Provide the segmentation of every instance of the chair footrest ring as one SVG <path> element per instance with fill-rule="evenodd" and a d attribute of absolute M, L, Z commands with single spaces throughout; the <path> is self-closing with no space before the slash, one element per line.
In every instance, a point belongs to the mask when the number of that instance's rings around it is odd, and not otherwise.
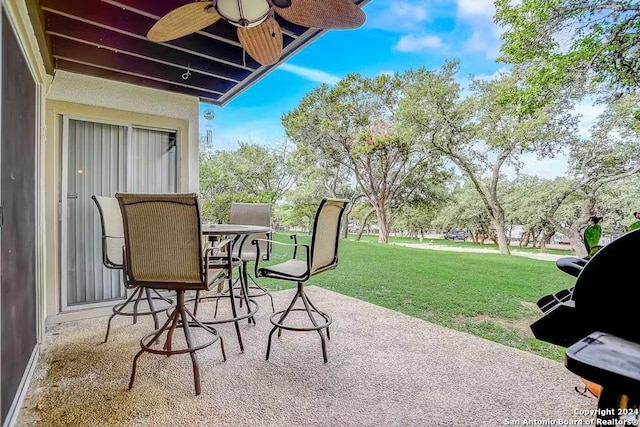
<path fill-rule="evenodd" d="M 140 341 L 141 348 L 146 352 L 163 355 L 173 355 L 189 353 L 203 349 L 213 344 L 221 338 L 218 331 L 212 328 L 202 328 L 213 335 L 213 338 L 203 343 L 196 346 L 187 347 L 179 349 L 173 349 L 169 350 L 162 348 L 157 348 L 151 347 L 153 341 L 145 344 L 145 341 L 154 337 L 158 331 L 151 332 L 143 337 Z M 192 322 L 190 322 L 188 327 L 200 326 L 195 324 L 192 326 Z M 168 328 L 164 329 L 168 331 Z"/>
<path fill-rule="evenodd" d="M 126 301 L 118 304 L 112 307 L 112 312 L 117 315 L 128 316 L 138 316 L 153 315 L 161 313 L 167 311 L 170 307 L 174 307 L 171 305 L 153 310 L 145 311 L 139 311 L 125 312 L 121 311 L 125 306 L 130 304 L 132 305 L 135 303 L 130 301 Z M 162 301 L 164 299 L 156 298 L 152 298 Z"/>
<path fill-rule="evenodd" d="M 211 325 L 220 324 L 238 321 L 254 317 L 258 309 L 258 303 L 250 299 L 248 300 L 250 308 L 248 312 L 244 312 L 243 314 L 239 314 L 234 317 L 228 317 L 223 319 L 207 320 L 201 322 L 206 325 Z M 230 298 L 230 295 L 217 295 L 211 296 L 200 297 L 199 302 L 203 302 L 203 300 L 218 300 L 224 298 Z M 241 296 L 234 296 L 234 298 L 244 301 Z M 194 302 L 195 298 L 185 302 Z M 242 310 L 239 307 L 238 310 Z"/>
<path fill-rule="evenodd" d="M 327 314 L 313 310 L 311 310 L 311 313 L 316 313 L 324 319 L 323 323 L 316 326 L 300 327 L 293 326 L 289 326 L 279 323 L 279 319 L 283 314 L 287 310 L 282 310 L 271 315 L 270 321 L 275 327 L 280 328 L 285 330 L 298 331 L 315 331 L 328 328 L 332 322 L 332 318 Z M 303 308 L 293 308 L 289 312 L 300 311 L 309 314 L 309 311 Z"/>

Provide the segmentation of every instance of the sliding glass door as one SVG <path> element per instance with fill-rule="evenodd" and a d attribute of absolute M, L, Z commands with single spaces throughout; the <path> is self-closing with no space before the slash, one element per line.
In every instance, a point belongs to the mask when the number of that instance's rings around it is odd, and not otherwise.
<path fill-rule="evenodd" d="M 121 282 L 121 274 L 117 271 L 104 268 L 102 264 L 101 230 L 99 214 L 91 198 L 92 195 L 113 197 L 116 192 L 168 193 L 176 191 L 176 132 L 166 130 L 142 128 L 130 125 L 100 123 L 64 117 L 63 134 L 62 227 L 62 310 L 84 308 L 89 304 L 111 304 L 113 300 L 125 297 L 125 290 Z"/>

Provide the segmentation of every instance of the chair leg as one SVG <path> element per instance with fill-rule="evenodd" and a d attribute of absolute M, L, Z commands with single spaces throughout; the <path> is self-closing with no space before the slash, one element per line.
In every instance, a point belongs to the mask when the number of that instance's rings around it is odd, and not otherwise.
<path fill-rule="evenodd" d="M 317 313 L 326 318 L 324 313 L 317 309 L 312 302 L 304 292 L 304 297 L 313 310 Z M 329 326 L 325 327 L 327 334 L 327 339 L 330 340 Z"/>
<path fill-rule="evenodd" d="M 188 308 L 187 309 L 185 305 L 185 311 L 192 320 L 190 321 L 196 325 L 196 326 L 208 331 L 219 337 L 221 344 L 221 352 L 223 357 L 223 361 L 226 361 L 226 355 L 224 347 L 223 339 L 221 335 L 219 335 L 218 331 L 207 325 L 198 320 L 193 313 L 190 312 Z"/>
<path fill-rule="evenodd" d="M 247 313 L 250 313 L 249 294 L 248 290 L 247 267 L 247 263 L 243 262 L 241 266 L 242 270 L 240 276 L 241 291 L 242 297 L 240 300 L 240 306 L 242 309 L 242 301 L 244 300 L 246 304 Z M 253 323 L 255 326 L 255 320 L 252 316 L 247 319 L 249 324 Z"/>
<path fill-rule="evenodd" d="M 277 323 L 281 324 L 286 318 L 291 311 L 297 299 L 300 295 L 300 287 L 298 287 L 296 294 L 287 308 L 280 317 Z M 266 356 L 266 360 L 269 359 L 271 344 L 272 337 L 274 332 L 278 329 L 278 337 L 280 337 L 282 329 L 275 325 L 269 333 L 268 342 Z"/>
<path fill-rule="evenodd" d="M 174 321 L 174 320 L 178 314 L 177 310 L 173 310 L 175 311 L 169 316 L 167 320 L 164 324 L 162 328 L 158 329 L 153 336 L 148 342 L 149 343 L 157 341 L 160 336 L 170 322 Z M 145 351 L 144 345 L 142 348 L 135 356 L 133 362 L 132 371 L 128 388 L 128 391 L 132 389 L 134 383 L 137 364 L 138 359 Z"/>
<path fill-rule="evenodd" d="M 146 350 L 142 349 L 135 355 L 133 362 L 132 372 L 130 377 L 130 381 L 128 386 L 128 390 L 131 390 L 133 386 L 135 378 L 137 363 L 138 359 L 145 351 Z"/>
<path fill-rule="evenodd" d="M 192 345 L 191 333 L 189 328 L 189 324 L 184 304 L 184 295 L 182 292 L 179 297 L 181 300 L 178 305 L 182 322 L 182 325 L 187 345 L 191 349 Z M 193 369 L 194 381 L 196 395 L 199 395 L 201 392 L 200 381 L 199 366 L 196 352 L 197 351 L 193 350 L 189 352 L 191 357 Z"/>
<path fill-rule="evenodd" d="M 200 322 L 185 306 L 185 291 L 177 291 L 175 307 L 166 320 L 162 327 L 144 336 L 140 341 L 141 349 L 134 358 L 129 385 L 129 390 L 132 389 L 135 379 L 138 360 L 142 353 L 147 352 L 169 356 L 173 354 L 182 354 L 189 353 L 192 363 L 193 376 L 196 395 L 201 394 L 201 384 L 198 358 L 196 352 L 213 344 L 216 340 L 220 340 L 220 344 L 223 358 L 226 362 L 226 357 L 223 340 L 217 330 Z M 172 342 L 175 330 L 179 323 L 182 327 L 186 343 L 186 348 L 172 349 Z M 208 341 L 198 343 L 194 342 L 191 333 L 191 327 L 200 327 L 213 336 Z M 168 333 L 162 349 L 151 345 L 158 341 L 164 332 Z"/>
<path fill-rule="evenodd" d="M 268 339 L 266 359 L 269 359 L 271 344 L 273 335 L 277 329 L 279 338 L 283 329 L 298 331 L 317 331 L 320 337 L 321 341 L 322 352 L 324 363 L 328 362 L 326 342 L 330 338 L 329 331 L 329 326 L 332 321 L 330 316 L 322 312 L 315 307 L 306 294 L 302 282 L 298 282 L 297 292 L 286 310 L 275 313 L 271 316 L 270 321 L 274 326 L 270 332 Z M 285 325 L 284 322 L 291 311 L 302 311 L 306 312 L 313 326 L 314 327 L 297 326 Z M 304 308 L 293 308 L 298 298 L 302 299 Z M 314 316 L 314 313 L 322 318 L 325 321 L 320 323 Z M 327 329 L 327 337 L 323 334 L 323 329 Z"/>
<path fill-rule="evenodd" d="M 268 341 L 267 349 L 266 354 L 266 360 L 269 360 L 270 350 L 271 346 L 271 342 L 273 334 L 277 329 L 279 329 L 278 327 L 274 326 L 270 332 L 269 334 Z"/>
<path fill-rule="evenodd" d="M 196 293 L 194 305 L 194 316 L 198 314 L 197 313 L 199 303 L 199 299 L 200 291 L 196 291 Z"/>
<path fill-rule="evenodd" d="M 301 293 L 301 298 L 302 300 L 308 315 L 314 327 L 318 327 L 317 322 L 313 316 L 313 312 L 311 311 L 310 304 L 303 290 Z M 321 329 L 316 329 L 320 337 L 324 363 L 328 362 L 326 347 L 326 342 L 324 336 Z"/>
<path fill-rule="evenodd" d="M 179 318 L 179 316 L 174 316 L 174 319 L 167 334 L 167 337 L 165 343 L 163 347 L 166 351 L 171 352 L 172 350 L 172 344 L 173 334 L 176 328 Z M 170 354 L 167 354 L 167 357 L 170 357 Z"/>
<path fill-rule="evenodd" d="M 112 319 L 122 311 L 136 296 L 138 293 L 139 289 L 138 287 L 125 302 L 120 304 L 119 308 L 117 309 L 114 308 L 112 315 L 110 317 L 109 316 L 107 329 L 104 341 L 104 343 L 106 343 L 108 339 L 110 331 L 111 323 Z"/>
<path fill-rule="evenodd" d="M 133 324 L 137 324 L 137 320 L 138 306 L 140 301 L 142 297 L 143 292 L 141 287 L 137 287 L 136 291 L 138 295 L 134 304 L 133 313 Z"/>
<path fill-rule="evenodd" d="M 159 323 L 157 313 L 156 315 L 155 310 L 151 294 L 151 290 L 149 288 L 145 288 L 148 303 L 149 307 L 149 311 L 153 313 L 152 315 L 154 322 L 154 329 L 158 330 L 159 326 Z"/>
<path fill-rule="evenodd" d="M 231 303 L 232 314 L 234 318 L 237 317 L 237 312 L 235 304 L 235 297 L 233 291 L 233 283 L 231 277 L 229 280 L 230 305 Z M 244 348 L 238 321 L 236 320 L 234 323 L 238 340 L 241 353 L 244 353 Z"/>

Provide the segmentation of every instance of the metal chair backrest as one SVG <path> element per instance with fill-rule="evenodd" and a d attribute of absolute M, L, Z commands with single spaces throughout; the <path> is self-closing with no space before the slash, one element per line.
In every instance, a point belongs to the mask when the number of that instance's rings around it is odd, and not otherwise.
<path fill-rule="evenodd" d="M 98 210 L 101 222 L 102 257 L 104 266 L 113 269 L 123 269 L 123 251 L 122 249 L 125 244 L 123 222 L 119 204 L 117 198 L 98 196 L 93 195 L 92 198 L 95 203 Z"/>
<path fill-rule="evenodd" d="M 243 203 L 233 202 L 230 206 L 229 224 L 257 225 L 271 227 L 271 205 L 260 203 Z M 270 237 L 264 232 L 263 234 L 252 234 L 247 237 L 239 250 L 241 254 L 250 254 L 255 257 L 257 253 L 252 243 L 253 240 L 260 239 L 264 240 Z M 263 260 L 269 260 L 270 247 L 267 242 L 259 240 L 258 243 Z"/>
<path fill-rule="evenodd" d="M 325 198 L 321 202 L 316 215 L 313 228 L 311 247 L 311 266 L 310 275 L 315 274 L 328 269 L 335 268 L 338 262 L 338 246 L 340 234 L 342 215 L 348 203 L 348 200 L 330 199 Z"/>
<path fill-rule="evenodd" d="M 160 287 L 164 283 L 200 285 L 206 289 L 205 271 L 202 252 L 200 213 L 196 194 L 135 194 L 119 193 L 115 195 L 119 202 L 123 216 L 125 240 L 125 268 L 128 279 L 141 286 Z M 190 289 L 199 287 L 189 285 Z"/>

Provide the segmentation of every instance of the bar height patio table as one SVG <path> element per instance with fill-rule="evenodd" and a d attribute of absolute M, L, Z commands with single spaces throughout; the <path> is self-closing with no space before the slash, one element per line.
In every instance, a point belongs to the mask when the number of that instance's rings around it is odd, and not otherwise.
<path fill-rule="evenodd" d="M 241 352 L 244 352 L 244 348 L 239 330 L 238 321 L 245 319 L 255 323 L 252 316 L 258 311 L 258 303 L 248 297 L 248 283 L 247 272 L 240 263 L 240 273 L 241 285 L 243 289 L 243 296 L 247 309 L 247 314 L 239 314 L 235 302 L 235 298 L 233 287 L 233 280 L 229 279 L 229 295 L 221 295 L 207 296 L 196 299 L 196 311 L 199 300 L 229 298 L 231 306 L 232 318 L 227 318 L 201 321 L 206 325 L 212 325 L 216 324 L 234 322 L 236 327 Z M 234 236 L 233 246 L 239 245 L 240 248 L 248 237 L 253 234 L 269 233 L 271 231 L 270 227 L 257 225 L 227 224 L 203 224 L 201 230 L 202 234 L 212 239 L 223 236 Z"/>

